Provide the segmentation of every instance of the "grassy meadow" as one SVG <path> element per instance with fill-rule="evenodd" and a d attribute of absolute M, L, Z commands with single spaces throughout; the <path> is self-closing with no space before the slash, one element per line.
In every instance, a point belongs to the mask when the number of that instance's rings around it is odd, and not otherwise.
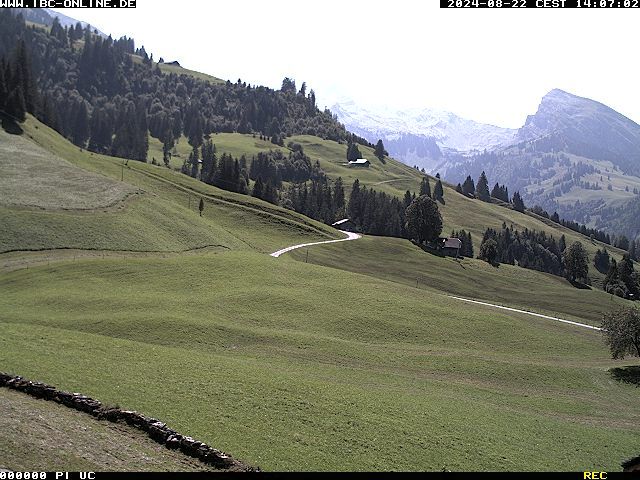
<path fill-rule="evenodd" d="M 249 134 L 229 133 L 218 133 L 210 136 L 211 140 L 216 146 L 218 158 L 224 153 L 230 154 L 235 158 L 239 158 L 245 154 L 249 162 L 252 156 L 256 155 L 260 152 L 267 152 L 270 150 L 279 150 L 288 151 L 287 147 L 281 147 L 272 143 L 268 140 L 261 140 L 259 136 L 254 136 Z M 172 169 L 180 169 L 192 150 L 192 148 L 189 144 L 187 139 L 184 135 L 180 137 L 173 150 L 170 165 Z M 155 159 L 158 163 L 163 164 L 163 144 L 156 138 L 149 136 L 149 148 L 147 160 L 150 164 Z"/>
<path fill-rule="evenodd" d="M 477 252 L 486 228 L 490 227 L 498 229 L 505 223 L 519 230 L 526 229 L 539 231 L 543 230 L 559 239 L 564 233 L 568 242 L 581 241 L 592 259 L 597 249 L 605 248 L 605 244 L 591 240 L 571 230 L 531 213 L 520 213 L 495 203 L 486 203 L 458 194 L 453 186 L 444 183 L 445 194 L 443 203 L 439 205 L 444 221 L 443 233 L 447 234 L 452 230 L 464 229 L 471 232 Z M 317 137 L 303 135 L 287 138 L 286 142 L 293 141 L 302 145 L 306 154 L 314 161 L 319 161 L 322 168 L 330 178 L 343 177 L 347 198 L 355 178 L 359 179 L 361 185 L 402 198 L 407 190 L 417 193 L 423 175 L 413 168 L 389 158 L 383 164 L 373 154 L 373 150 L 367 147 L 359 146 L 363 156 L 371 161 L 371 168 L 350 168 L 345 165 L 347 145 L 321 139 Z M 248 159 L 259 152 L 279 148 L 268 141 L 263 141 L 250 135 L 235 134 L 213 134 L 212 139 L 220 153 L 231 153 L 235 158 L 245 154 Z M 179 156 L 172 159 L 174 168 L 178 168 L 187 157 L 191 148 L 183 137 L 175 148 Z M 156 139 L 151 139 L 149 158 L 162 159 L 162 144 Z M 590 275 L 595 286 L 601 286 L 604 276 L 591 266 Z M 620 259 L 624 252 L 612 247 L 606 247 L 616 260 Z M 435 186 L 436 179 L 430 176 L 431 187 Z"/>
<path fill-rule="evenodd" d="M 28 140 L 23 136 L 9 134 L 0 128 L 0 204 L 12 206 L 57 209 L 85 210 L 110 207 L 122 201 L 137 190 L 131 186 L 87 171 L 77 167 L 57 156 L 52 156 L 50 152 Z"/>
<path fill-rule="evenodd" d="M 9 272 L 0 276 L 0 364 L 7 370 L 156 416 L 185 432 L 266 470 L 583 470 L 587 469 L 618 470 L 620 461 L 634 454 L 640 439 L 640 400 L 634 386 L 614 381 L 606 369 L 630 363 L 612 361 L 597 332 L 458 302 L 427 290 L 334 269 L 247 252 L 231 252 L 188 257 L 84 260 Z"/>
<path fill-rule="evenodd" d="M 158 63 L 159 68 L 163 73 L 168 74 L 184 75 L 192 77 L 201 80 L 207 81 L 214 84 L 220 84 L 225 83 L 225 81 L 214 76 L 199 72 L 184 68 L 184 67 L 172 64 L 164 63 Z"/>
<path fill-rule="evenodd" d="M 635 386 L 615 381 L 608 369 L 638 364 L 637 360 L 612 361 L 599 332 L 450 299 L 447 294 L 462 295 L 595 324 L 612 299 L 603 292 L 572 289 L 561 278 L 503 265 L 496 269 L 476 260 L 459 261 L 434 257 L 403 240 L 367 237 L 357 241 L 309 248 L 308 263 L 304 248 L 275 259 L 266 254 L 292 244 L 338 238 L 336 230 L 288 210 L 242 195 L 226 192 L 166 168 L 84 152 L 30 117 L 24 125 L 24 139 L 65 161 L 73 168 L 136 191 L 116 207 L 74 211 L 17 207 L 6 202 L 0 209 L 0 369 L 151 415 L 246 462 L 270 470 L 618 470 L 621 461 L 636 454 L 640 438 L 640 400 Z M 396 195 L 419 188 L 420 173 L 390 159 L 382 165 L 367 148 L 361 149 L 373 166 L 366 171 L 343 167 L 346 146 L 312 137 L 294 137 L 331 177 L 342 176 L 348 186 L 357 177 L 366 185 Z M 445 185 L 444 231 L 463 228 L 473 233 L 476 251 L 485 228 L 506 223 L 581 240 L 592 254 L 599 245 L 568 230 L 546 225 L 542 219 L 464 197 Z M 213 137 L 219 151 L 255 153 L 272 147 L 249 135 L 221 134 Z M 199 198 L 206 200 L 202 218 L 196 210 Z M 43 190 L 34 189 L 29 195 L 37 200 Z"/>
<path fill-rule="evenodd" d="M 90 153 L 74 146 L 47 127 L 31 118 L 24 125 L 26 138 L 30 138 L 40 147 L 62 158 L 83 170 L 101 175 L 105 181 L 124 179 L 124 186 L 138 190 L 116 209 L 95 209 L 89 212 L 30 209 L 0 206 L 0 220 L 6 227 L 0 236 L 0 251 L 59 249 L 68 248 L 100 250 L 147 251 L 179 251 L 214 246 L 232 249 L 248 249 L 268 253 L 288 245 L 308 241 L 335 238 L 336 231 L 327 226 L 290 211 L 247 196 L 226 192 L 165 168 L 132 161 L 125 162 L 121 159 Z M 199 216 L 197 209 L 200 197 L 205 199 L 204 216 Z M 32 191 L 32 197 L 37 200 L 42 191 Z"/>
<path fill-rule="evenodd" d="M 356 242 L 346 242 L 342 244 L 331 244 L 297 250 L 286 254 L 298 260 L 349 271 L 449 295 L 460 296 L 582 322 L 599 325 L 604 312 L 628 302 L 596 288 L 585 290 L 575 288 L 564 278 L 545 273 L 504 264 L 494 267 L 484 261 L 467 258 L 458 260 L 427 253 L 407 240 L 366 236 Z M 535 322 L 545 322 L 544 320 L 531 318 Z"/>

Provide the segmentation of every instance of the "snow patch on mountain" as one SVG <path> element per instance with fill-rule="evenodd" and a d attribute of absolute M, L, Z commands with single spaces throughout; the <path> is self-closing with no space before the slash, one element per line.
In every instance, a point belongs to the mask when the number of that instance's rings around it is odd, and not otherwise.
<path fill-rule="evenodd" d="M 453 150 L 464 153 L 499 147 L 511 143 L 517 134 L 517 130 L 484 124 L 462 118 L 452 113 L 433 109 L 408 109 L 398 110 L 386 107 L 360 107 L 353 102 L 349 101 L 336 104 L 330 109 L 348 129 L 368 132 L 372 135 L 378 135 L 382 137 L 393 138 L 403 134 L 410 134 L 433 138 L 442 150 Z"/>

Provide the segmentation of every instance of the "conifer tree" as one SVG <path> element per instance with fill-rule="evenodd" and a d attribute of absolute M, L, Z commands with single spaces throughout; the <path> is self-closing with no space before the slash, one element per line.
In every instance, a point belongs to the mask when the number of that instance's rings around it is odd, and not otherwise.
<path fill-rule="evenodd" d="M 189 173 L 192 178 L 197 178 L 199 169 L 199 162 L 200 160 L 199 155 L 199 151 L 198 147 L 194 146 L 191 153 L 190 153 L 188 162 L 189 164 Z"/>
<path fill-rule="evenodd" d="M 411 193 L 408 189 L 405 193 L 403 200 L 403 205 L 405 209 L 410 205 L 413 199 Z"/>
<path fill-rule="evenodd" d="M 637 275 L 635 274 L 633 262 L 628 254 L 625 254 L 621 260 L 618 265 L 618 269 L 620 281 L 625 285 L 629 293 L 637 297 L 639 288 Z"/>
<path fill-rule="evenodd" d="M 17 86 L 12 89 L 9 93 L 7 98 L 5 110 L 8 115 L 12 117 L 16 120 L 20 122 L 25 121 L 26 117 L 26 106 L 22 88 L 21 86 Z"/>
<path fill-rule="evenodd" d="M 423 176 L 420 187 L 419 194 L 420 195 L 426 195 L 430 197 L 432 196 L 431 188 L 430 183 L 428 176 Z"/>
<path fill-rule="evenodd" d="M 0 111 L 4 111 L 6 107 L 6 104 L 8 93 L 5 76 L 5 72 L 4 57 L 0 61 Z"/>
<path fill-rule="evenodd" d="M 434 191 L 434 198 L 437 200 L 443 200 L 444 194 L 443 186 L 441 181 L 442 180 L 438 179 L 435 186 Z"/>
<path fill-rule="evenodd" d="M 512 202 L 515 210 L 519 212 L 524 212 L 525 208 L 524 202 L 523 201 L 519 193 L 520 192 L 515 192 L 513 198 Z"/>
<path fill-rule="evenodd" d="M 14 57 L 12 79 L 14 88 L 21 87 L 26 112 L 36 114 L 37 94 L 31 70 L 31 62 L 24 39 L 21 39 L 17 45 Z"/>
<path fill-rule="evenodd" d="M 462 193 L 466 195 L 474 195 L 475 193 L 475 184 L 470 175 L 469 174 L 462 185 Z"/>
<path fill-rule="evenodd" d="M 175 142 L 172 134 L 168 129 L 164 136 L 163 147 L 163 160 L 166 167 L 170 167 L 170 162 L 172 155 L 172 151 L 175 145 Z"/>
<path fill-rule="evenodd" d="M 267 180 L 266 184 L 264 188 L 263 198 L 264 200 L 273 204 L 278 204 L 278 193 L 276 188 L 272 185 L 271 180 Z"/>
<path fill-rule="evenodd" d="M 360 151 L 358 147 L 355 143 L 351 143 L 348 145 L 347 154 L 347 161 L 354 161 L 358 159 L 362 158 L 361 152 Z"/>
<path fill-rule="evenodd" d="M 599 272 L 604 273 L 608 272 L 611 266 L 610 261 L 610 257 L 608 252 L 605 247 L 603 250 L 598 249 L 594 257 L 594 265 Z"/>
<path fill-rule="evenodd" d="M 498 183 L 496 183 L 491 191 L 491 197 L 500 199 L 501 197 L 501 189 Z"/>
<path fill-rule="evenodd" d="M 258 176 L 257 180 L 255 181 L 252 193 L 252 196 L 258 198 L 263 198 L 264 194 L 264 185 L 261 176 Z"/>
<path fill-rule="evenodd" d="M 334 184 L 334 192 L 333 199 L 334 205 L 336 212 L 339 212 L 340 216 L 344 216 L 345 212 L 345 196 L 343 182 L 342 178 L 338 177 Z"/>
<path fill-rule="evenodd" d="M 560 252 L 564 252 L 566 248 L 566 238 L 564 234 L 560 237 L 559 246 L 559 248 Z"/>
<path fill-rule="evenodd" d="M 487 202 L 490 198 L 490 194 L 488 186 L 488 181 L 486 175 L 483 170 L 477 182 L 476 191 L 476 196 L 481 200 Z"/>
<path fill-rule="evenodd" d="M 356 179 L 353 184 L 352 189 L 350 195 L 348 206 L 348 214 L 351 221 L 357 224 L 361 221 L 362 215 L 362 204 L 360 184 L 358 179 Z"/>
<path fill-rule="evenodd" d="M 619 280 L 619 274 L 618 270 L 617 263 L 614 259 L 611 259 L 610 265 L 606 275 L 604 283 L 605 287 L 605 290 L 607 290 L 606 287 L 609 284 L 611 284 Z"/>
<path fill-rule="evenodd" d="M 201 147 L 202 163 L 201 176 L 201 180 L 207 183 L 212 184 L 215 173 L 217 168 L 217 164 L 216 147 L 209 138 Z"/>
<path fill-rule="evenodd" d="M 89 150 L 99 153 L 106 153 L 110 151 L 112 142 L 113 130 L 113 125 L 107 113 L 101 108 L 94 108 L 90 122 L 90 133 Z M 52 126 L 51 113 L 47 113 L 50 107 L 50 100 L 45 96 L 43 103 L 42 114 L 48 119 L 44 122 Z"/>
<path fill-rule="evenodd" d="M 204 200 L 201 196 L 199 204 L 199 213 L 201 217 L 204 209 Z"/>
<path fill-rule="evenodd" d="M 84 147 L 90 133 L 89 126 L 89 119 L 87 107 L 85 101 L 82 99 L 76 103 L 73 109 L 73 123 L 71 133 L 71 139 L 74 144 L 79 146 Z"/>
<path fill-rule="evenodd" d="M 381 139 L 379 139 L 375 147 L 374 151 L 374 155 L 382 162 L 384 162 L 384 158 L 387 153 L 384 147 L 383 143 Z"/>

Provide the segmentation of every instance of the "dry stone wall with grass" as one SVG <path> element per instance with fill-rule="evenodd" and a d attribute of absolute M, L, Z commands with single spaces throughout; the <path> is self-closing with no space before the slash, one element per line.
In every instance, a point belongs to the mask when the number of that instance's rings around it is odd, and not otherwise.
<path fill-rule="evenodd" d="M 191 437 L 183 435 L 170 428 L 164 423 L 157 419 L 149 417 L 134 411 L 105 406 L 99 401 L 78 393 L 72 393 L 58 390 L 54 387 L 40 382 L 31 381 L 18 376 L 11 375 L 0 372 L 0 387 L 7 387 L 27 394 L 37 398 L 55 402 L 89 414 L 100 420 L 107 420 L 113 422 L 125 422 L 129 425 L 145 432 L 154 440 L 170 449 L 179 450 L 185 454 L 198 459 L 205 463 L 220 469 L 235 471 L 259 471 L 259 469 L 247 465 L 233 458 L 229 455 Z"/>

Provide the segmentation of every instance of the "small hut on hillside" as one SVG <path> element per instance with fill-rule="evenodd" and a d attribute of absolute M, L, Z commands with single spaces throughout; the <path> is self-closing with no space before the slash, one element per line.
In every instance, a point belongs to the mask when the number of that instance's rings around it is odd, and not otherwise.
<path fill-rule="evenodd" d="M 441 246 L 441 250 L 446 256 L 459 257 L 459 252 L 462 246 L 461 239 L 453 237 L 453 238 L 440 238 Z"/>
<path fill-rule="evenodd" d="M 366 159 L 356 159 L 358 160 L 348 162 L 348 166 L 351 168 L 357 167 L 364 168 L 369 168 L 370 166 L 370 162 Z"/>

